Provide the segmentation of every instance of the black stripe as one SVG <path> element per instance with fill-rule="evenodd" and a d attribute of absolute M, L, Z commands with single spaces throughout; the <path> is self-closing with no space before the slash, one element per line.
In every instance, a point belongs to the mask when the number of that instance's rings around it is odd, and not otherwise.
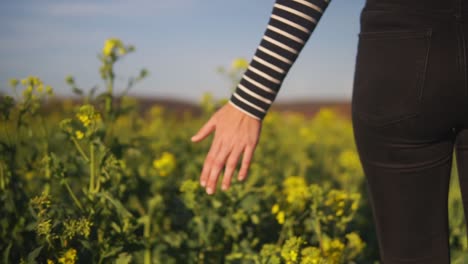
<path fill-rule="evenodd" d="M 268 107 L 270 104 L 264 102 L 250 95 L 244 91 L 239 87 L 237 87 L 236 92 L 238 95 L 250 102 L 259 107 L 263 109 L 268 108 Z"/>
<path fill-rule="evenodd" d="M 270 37 L 275 40 L 280 42 L 293 49 L 299 51 L 302 47 L 304 45 L 293 40 L 288 37 L 281 34 L 268 29 L 265 33 L 266 36 Z"/>
<path fill-rule="evenodd" d="M 283 78 L 282 74 L 277 72 L 265 65 L 258 62 L 254 60 L 255 61 L 252 61 L 250 65 L 260 71 L 279 81 Z"/>
<path fill-rule="evenodd" d="M 263 117 L 264 119 L 265 113 L 261 112 L 254 108 L 244 103 L 236 98 L 233 92 L 233 94 L 229 100 L 242 109 L 243 109 L 257 117 L 261 119 L 262 121 Z"/>
<path fill-rule="evenodd" d="M 269 23 L 271 25 L 277 28 L 279 28 L 299 38 L 303 40 L 306 40 L 309 35 L 309 34 L 301 30 L 277 20 L 273 18 L 272 18 Z"/>
<path fill-rule="evenodd" d="M 239 83 L 242 84 L 242 85 L 256 94 L 257 94 L 263 97 L 272 101 L 275 99 L 275 94 L 273 94 L 264 90 L 263 89 L 258 87 L 254 84 L 244 78 Z M 266 88 L 270 88 L 270 89 L 272 88 L 268 87 Z"/>
<path fill-rule="evenodd" d="M 289 7 L 307 15 L 312 17 L 317 20 L 321 17 L 322 13 L 310 7 L 306 6 L 305 5 L 294 1 L 288 0 L 288 1 L 281 3 L 281 4 Z"/>
<path fill-rule="evenodd" d="M 302 26 L 306 28 L 313 28 L 315 25 L 315 23 L 306 19 L 279 8 L 275 7 L 273 10 L 273 14 L 277 15 L 293 22 Z"/>
<path fill-rule="evenodd" d="M 263 38 L 260 44 L 263 47 L 281 56 L 291 61 L 296 57 L 296 54 L 291 53 L 291 52 L 284 49 L 264 39 Z"/>
<path fill-rule="evenodd" d="M 248 69 L 245 73 L 245 75 L 267 87 L 271 88 L 272 90 L 277 91 L 279 84 L 272 82 L 257 74 Z"/>
<path fill-rule="evenodd" d="M 265 60 L 275 65 L 284 70 L 286 70 L 291 65 L 278 59 L 264 52 L 259 49 L 258 48 L 254 56 L 256 56 Z"/>
<path fill-rule="evenodd" d="M 327 2 L 323 0 L 308 0 L 308 2 L 310 2 L 318 6 L 322 9 L 322 13 L 324 13 L 326 9 L 329 5 L 330 1 L 328 2 Z"/>

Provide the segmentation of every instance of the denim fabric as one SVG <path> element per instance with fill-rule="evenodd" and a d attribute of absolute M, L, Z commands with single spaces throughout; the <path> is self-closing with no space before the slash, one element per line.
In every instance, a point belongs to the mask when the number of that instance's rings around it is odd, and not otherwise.
<path fill-rule="evenodd" d="M 379 246 L 381 260 L 384 264 L 403 263 L 445 264 L 450 262 L 448 223 L 448 194 L 453 155 L 455 151 L 465 212 L 468 215 L 468 95 L 466 58 L 468 37 L 468 0 L 367 0 L 360 17 L 361 24 L 356 61 L 352 98 L 352 118 L 355 141 L 366 179 L 366 185 L 371 204 Z"/>

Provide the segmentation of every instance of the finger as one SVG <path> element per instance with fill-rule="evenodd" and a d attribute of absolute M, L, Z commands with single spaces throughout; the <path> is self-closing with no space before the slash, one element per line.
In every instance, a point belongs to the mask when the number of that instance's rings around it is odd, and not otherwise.
<path fill-rule="evenodd" d="M 203 139 L 211 133 L 215 128 L 215 123 L 213 117 L 211 117 L 200 129 L 191 139 L 193 142 L 197 142 Z"/>
<path fill-rule="evenodd" d="M 226 144 L 220 144 L 222 145 L 220 150 L 216 156 L 215 155 L 213 159 L 211 159 L 212 166 L 211 164 L 211 169 L 209 178 L 207 184 L 207 190 L 206 190 L 208 194 L 212 194 L 215 193 L 216 188 L 219 175 L 223 168 L 228 155 L 231 152 L 232 148 L 226 146 Z"/>
<path fill-rule="evenodd" d="M 255 146 L 247 145 L 245 148 L 244 152 L 243 157 L 241 168 L 238 175 L 238 180 L 242 181 L 243 180 L 247 177 L 247 174 L 250 167 L 251 162 L 255 148 Z"/>
<path fill-rule="evenodd" d="M 242 153 L 242 149 L 240 148 L 234 148 L 232 152 L 230 154 L 227 163 L 226 162 L 225 172 L 223 176 L 222 187 L 223 190 L 227 190 L 230 186 L 231 180 L 239 159 Z"/>
<path fill-rule="evenodd" d="M 209 176 L 211 169 L 212 160 L 213 160 L 220 148 L 220 143 L 219 145 L 218 140 L 215 136 L 215 138 L 213 141 L 209 151 L 205 159 L 200 179 L 200 184 L 204 187 L 206 186 Z"/>

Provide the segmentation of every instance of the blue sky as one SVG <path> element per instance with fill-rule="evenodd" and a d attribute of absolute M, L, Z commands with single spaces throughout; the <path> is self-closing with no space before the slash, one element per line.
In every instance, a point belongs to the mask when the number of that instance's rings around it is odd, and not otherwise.
<path fill-rule="evenodd" d="M 150 76 L 132 89 L 131 94 L 158 97 L 168 97 L 197 102 L 204 92 L 211 92 L 216 98 L 229 97 L 231 93 L 229 81 L 215 70 L 219 66 L 229 67 L 234 58 L 242 57 L 250 61 L 264 33 L 275 0 L 237 0 L 233 1 L 219 0 L 137 0 L 129 1 L 119 0 L 81 1 L 60 0 L 17 0 L 0 2 L 0 89 L 6 89 L 9 78 L 20 78 L 30 75 L 37 75 L 46 83 L 53 86 L 57 94 L 66 95 L 72 94 L 63 79 L 70 74 L 74 76 L 78 84 L 86 90 L 95 85 L 103 86 L 98 73 L 99 63 L 97 56 L 107 38 L 116 37 L 136 47 L 136 52 L 131 54 L 118 64 L 116 70 L 121 79 L 117 84 L 123 84 L 127 77 L 137 74 L 142 67 L 149 70 Z M 284 81 L 275 101 L 286 101 L 298 99 L 350 99 L 359 28 L 359 16 L 365 0 L 333 0 Z"/>

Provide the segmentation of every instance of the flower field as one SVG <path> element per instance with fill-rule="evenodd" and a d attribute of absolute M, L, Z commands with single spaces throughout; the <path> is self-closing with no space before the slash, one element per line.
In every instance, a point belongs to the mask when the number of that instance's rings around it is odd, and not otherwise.
<path fill-rule="evenodd" d="M 123 57 L 136 50 L 117 39 L 110 39 L 105 44 L 100 56 L 102 64 L 100 70 L 105 91 L 84 91 L 77 86 L 74 77 L 65 78 L 72 90 L 81 97 L 79 105 L 65 101 L 51 108 L 48 102 L 54 95 L 53 89 L 36 76 L 11 80 L 12 95 L 0 95 L 0 263 L 165 263 L 284 263 L 293 264 L 378 263 L 378 251 L 365 184 L 365 180 L 353 140 L 352 124 L 328 108 L 323 108 L 312 118 L 306 118 L 300 114 L 282 115 L 273 111 L 265 117 L 261 136 L 245 182 L 234 181 L 228 191 L 224 192 L 219 187 L 213 196 L 207 195 L 199 183 L 199 177 L 212 138 L 194 144 L 189 139 L 201 126 L 228 99 L 214 100 L 207 93 L 201 103 L 203 114 L 198 118 L 187 112 L 182 120 L 174 118 L 163 107 L 156 105 L 144 113 L 138 110 L 138 101 L 124 93 L 116 95 L 114 65 Z M 456 169 L 454 164 L 449 201 L 450 215 L 450 241 L 453 263 L 465 263 L 467 246 L 465 223 Z M 142 69 L 137 77 L 130 78 L 126 91 L 146 77 L 148 72 Z M 236 62 L 237 67 L 246 67 L 243 63 Z"/>

